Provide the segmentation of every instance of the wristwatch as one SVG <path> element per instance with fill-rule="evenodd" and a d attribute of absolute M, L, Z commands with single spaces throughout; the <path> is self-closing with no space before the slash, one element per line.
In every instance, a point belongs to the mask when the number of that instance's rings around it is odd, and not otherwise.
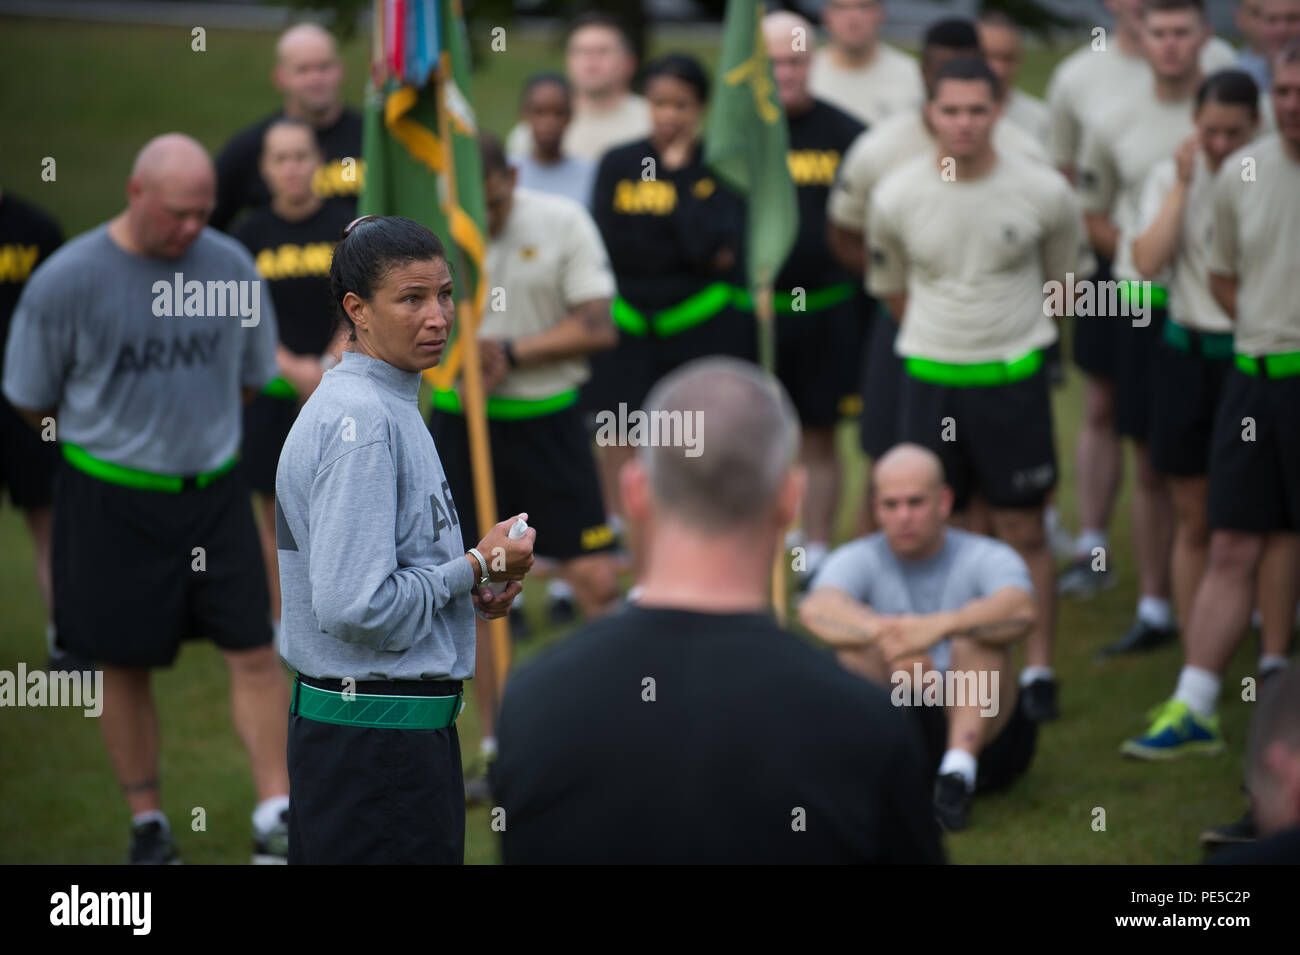
<path fill-rule="evenodd" d="M 486 587 L 490 582 L 488 565 L 482 553 L 476 548 L 470 548 L 468 553 L 473 556 L 478 563 L 480 571 L 480 576 L 475 587 L 480 588 Z"/>

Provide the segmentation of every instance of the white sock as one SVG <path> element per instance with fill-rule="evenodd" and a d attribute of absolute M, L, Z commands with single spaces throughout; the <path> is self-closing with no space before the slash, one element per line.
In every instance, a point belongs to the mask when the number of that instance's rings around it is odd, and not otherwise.
<path fill-rule="evenodd" d="M 1141 596 L 1138 602 L 1137 611 L 1137 618 L 1150 626 L 1161 629 L 1167 629 L 1173 626 L 1173 614 L 1171 602 L 1166 599 L 1147 596 Z"/>
<path fill-rule="evenodd" d="M 951 773 L 959 773 L 965 782 L 968 791 L 974 790 L 977 772 L 977 760 L 975 756 L 964 750 L 957 748 L 949 748 L 944 754 L 937 774 L 941 776 Z"/>
<path fill-rule="evenodd" d="M 1054 672 L 1051 667 L 1035 665 L 1036 666 L 1027 666 L 1023 668 L 1019 676 L 1019 686 L 1024 687 L 1037 680 L 1042 679 L 1050 680 L 1054 679 Z"/>
<path fill-rule="evenodd" d="M 497 742 L 494 736 L 486 736 L 481 739 L 479 748 L 480 756 L 486 759 L 494 759 L 498 751 Z"/>
<path fill-rule="evenodd" d="M 281 813 L 289 808 L 289 795 L 280 795 L 271 797 L 259 803 L 252 814 L 252 821 L 255 828 L 259 833 L 267 833 L 281 822 Z"/>
<path fill-rule="evenodd" d="M 1283 669 L 1288 666 L 1288 660 L 1285 656 L 1277 654 L 1262 654 L 1259 659 L 1258 666 L 1258 674 L 1262 677 L 1274 671 Z"/>
<path fill-rule="evenodd" d="M 1103 530 L 1083 529 L 1076 539 L 1075 550 L 1077 557 L 1091 557 L 1094 549 L 1099 547 L 1105 549 L 1108 543 L 1108 534 Z"/>
<path fill-rule="evenodd" d="M 548 597 L 552 600 L 573 600 L 573 590 L 566 580 L 556 577 L 554 577 L 549 580 L 547 587 Z"/>
<path fill-rule="evenodd" d="M 1221 684 L 1221 677 L 1209 671 L 1196 667 L 1185 665 L 1180 672 L 1174 698 L 1185 703 L 1197 715 L 1208 718 L 1213 716 Z"/>
<path fill-rule="evenodd" d="M 815 573 L 820 564 L 826 557 L 828 553 L 828 545 L 824 542 L 810 542 L 805 545 L 806 565 L 806 570 L 809 575 Z"/>
<path fill-rule="evenodd" d="M 169 823 L 164 813 L 160 810 L 151 810 L 133 815 L 131 820 L 133 828 L 155 820 L 159 821 L 162 825 L 165 831 L 170 831 Z"/>
<path fill-rule="evenodd" d="M 643 592 L 643 588 L 639 585 L 634 585 L 627 591 L 625 599 L 629 603 L 636 603 L 640 598 Z"/>

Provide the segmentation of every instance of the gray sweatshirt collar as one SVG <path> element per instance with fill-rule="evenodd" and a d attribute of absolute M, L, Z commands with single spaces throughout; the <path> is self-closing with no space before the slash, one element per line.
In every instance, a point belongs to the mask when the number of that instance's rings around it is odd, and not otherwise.
<path fill-rule="evenodd" d="M 420 372 L 406 372 L 384 361 L 356 352 L 343 352 L 338 369 L 369 378 L 399 398 L 413 402 L 417 401 L 421 376 Z"/>

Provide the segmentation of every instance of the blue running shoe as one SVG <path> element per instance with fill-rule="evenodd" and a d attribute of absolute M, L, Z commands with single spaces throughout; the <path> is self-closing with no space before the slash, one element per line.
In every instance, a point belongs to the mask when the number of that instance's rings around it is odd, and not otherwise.
<path fill-rule="evenodd" d="M 1214 755 L 1224 750 L 1224 742 L 1219 730 L 1217 717 L 1206 718 L 1193 713 L 1185 702 L 1171 699 L 1153 709 L 1147 716 L 1153 721 L 1144 736 L 1124 741 L 1120 750 L 1125 755 L 1148 760 L 1170 760 L 1189 754 Z"/>

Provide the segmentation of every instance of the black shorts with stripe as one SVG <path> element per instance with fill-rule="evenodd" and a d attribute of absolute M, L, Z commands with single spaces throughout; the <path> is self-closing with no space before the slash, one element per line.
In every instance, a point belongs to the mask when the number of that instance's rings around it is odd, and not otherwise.
<path fill-rule="evenodd" d="M 1211 445 L 1218 408 L 1224 384 L 1232 364 L 1232 357 L 1208 357 L 1195 351 L 1181 351 L 1163 340 L 1156 350 L 1153 372 L 1155 383 L 1148 440 L 1151 462 L 1157 471 L 1175 477 L 1201 477 L 1209 473 Z"/>
<path fill-rule="evenodd" d="M 874 310 L 874 304 L 860 294 L 846 301 L 811 313 L 778 314 L 776 320 L 776 374 L 789 394 L 802 426 L 809 428 L 831 427 L 842 418 L 854 416 L 861 408 L 859 385 L 868 330 L 868 306 Z"/>
<path fill-rule="evenodd" d="M 521 512 L 529 513 L 528 524 L 537 530 L 536 553 L 562 561 L 613 549 L 613 534 L 608 525 L 588 433 L 578 408 L 573 406 L 534 418 L 488 421 L 498 521 Z M 467 426 L 463 415 L 433 410 L 428 423 L 457 508 L 466 548 L 476 545 L 484 533 L 479 529 L 470 461 Z"/>
<path fill-rule="evenodd" d="M 93 662 L 122 667 L 146 668 L 171 666 L 184 639 L 208 638 L 224 650 L 245 650 L 272 643 L 266 575 L 247 486 L 239 466 L 204 488 L 171 493 L 133 489 L 92 478 L 64 461 L 55 478 L 52 561 L 54 615 L 59 645 Z"/>
<path fill-rule="evenodd" d="M 859 434 L 860 445 L 867 456 L 873 459 L 878 458 L 899 441 L 899 398 L 903 375 L 903 364 L 895 349 L 898 325 L 883 304 L 878 303 L 868 330 L 868 340 L 862 374 L 862 406 Z"/>
<path fill-rule="evenodd" d="M 1272 379 L 1252 376 L 1235 367 L 1228 372 L 1221 397 L 1212 442 L 1209 495 L 1209 526 L 1213 528 L 1255 533 L 1300 530 L 1300 376 Z"/>
<path fill-rule="evenodd" d="M 0 396 L 0 489 L 7 488 L 10 499 L 15 507 L 25 510 L 47 509 L 52 503 L 54 476 L 60 460 L 57 443 L 53 441 L 43 441 L 38 431 L 20 415 L 6 399 Z"/>
<path fill-rule="evenodd" d="M 961 387 L 921 381 L 904 371 L 900 396 L 899 440 L 919 444 L 934 451 L 941 458 L 947 482 L 954 491 L 954 510 L 963 510 L 977 493 L 995 508 L 1031 508 L 1041 506 L 1058 480 L 1049 385 L 1044 368 L 1039 368 L 1032 376 L 1012 383 Z"/>

